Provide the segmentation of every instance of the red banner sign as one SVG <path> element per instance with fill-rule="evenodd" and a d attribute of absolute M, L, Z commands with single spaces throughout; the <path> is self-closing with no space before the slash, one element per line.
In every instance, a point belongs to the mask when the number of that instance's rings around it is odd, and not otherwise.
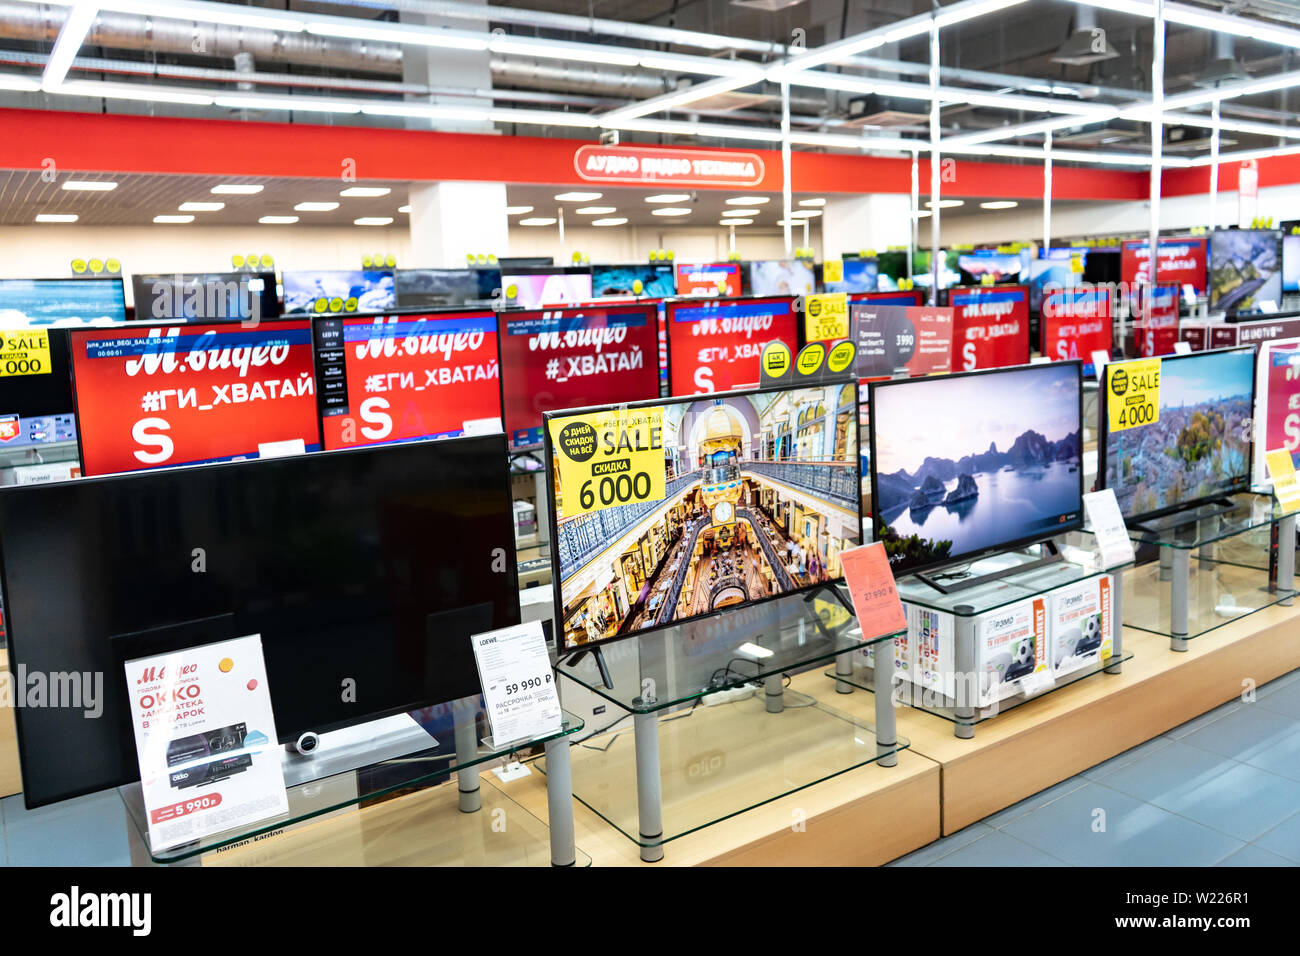
<path fill-rule="evenodd" d="M 1091 369 L 1093 353 L 1097 351 L 1111 352 L 1113 337 L 1112 323 L 1113 299 L 1110 287 L 1087 287 L 1083 288 L 1049 291 L 1044 294 L 1040 325 L 1042 354 L 1053 360 L 1079 359 L 1083 361 L 1086 373 Z"/>
<path fill-rule="evenodd" d="M 232 323 L 155 327 L 145 325 L 70 333 L 78 426 L 86 476 L 156 467 L 257 457 L 274 443 L 300 443 L 303 451 L 320 449 L 310 319 L 278 321 L 263 320 L 251 329 Z"/>
<path fill-rule="evenodd" d="M 1029 359 L 1029 313 L 1028 290 L 1026 286 L 992 286 L 954 289 L 949 291 L 949 304 L 954 310 L 953 353 L 953 369 L 965 371 L 1003 367 L 1026 363 Z"/>
<path fill-rule="evenodd" d="M 581 179 L 595 182 L 656 185 L 688 185 L 757 186 L 763 181 L 765 174 L 764 160 L 755 153 L 714 150 L 690 150 L 642 147 L 583 145 L 574 153 L 574 169 Z"/>
<path fill-rule="evenodd" d="M 1300 461 L 1300 350 L 1294 340 L 1283 343 L 1266 344 L 1260 364 L 1264 378 L 1256 387 L 1265 390 L 1265 435 L 1256 437 L 1256 479 L 1262 479 L 1262 465 L 1265 452 L 1284 447 L 1291 453 L 1293 461 Z"/>
<path fill-rule="evenodd" d="M 776 297 L 768 299 L 724 300 L 696 303 L 671 303 L 666 307 L 669 340 L 670 392 L 674 396 L 755 387 L 760 379 L 760 357 L 764 344 L 774 340 L 783 341 L 793 353 L 797 352 L 798 317 L 791 297 Z"/>
<path fill-rule="evenodd" d="M 689 296 L 737 297 L 742 294 L 741 266 L 737 263 L 699 264 L 676 264 L 676 291 L 678 295 Z"/>
<path fill-rule="evenodd" d="M 1162 284 L 1154 287 L 1147 285 L 1139 286 L 1133 299 L 1133 312 L 1137 320 L 1135 327 L 1136 346 L 1140 357 L 1156 357 L 1172 353 L 1178 337 L 1179 303 L 1181 292 L 1179 286 Z"/>
<path fill-rule="evenodd" d="M 334 449 L 415 439 L 459 436 L 476 423 L 494 431 L 501 428 L 500 375 L 495 312 L 457 314 L 317 319 L 316 350 L 325 448 Z"/>
<path fill-rule="evenodd" d="M 1205 293 L 1207 278 L 1207 239 L 1203 237 L 1187 237 L 1183 238 L 1161 238 L 1158 243 L 1158 279 L 1159 283 L 1191 284 L 1198 293 Z M 1130 287 L 1138 283 L 1151 281 L 1149 265 L 1149 242 L 1142 240 L 1125 240 L 1122 245 L 1121 256 L 1121 281 Z"/>
<path fill-rule="evenodd" d="M 852 306 L 852 322 L 856 335 L 856 371 L 863 380 L 890 378 L 898 369 L 905 369 L 910 376 L 951 372 L 953 324 L 953 308 L 861 304 Z"/>

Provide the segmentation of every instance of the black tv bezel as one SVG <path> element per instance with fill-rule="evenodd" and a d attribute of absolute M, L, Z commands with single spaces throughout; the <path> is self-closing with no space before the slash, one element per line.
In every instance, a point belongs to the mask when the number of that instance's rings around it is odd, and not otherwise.
<path fill-rule="evenodd" d="M 1083 529 L 1084 521 L 1083 507 L 1084 483 L 1083 447 L 1084 410 L 1082 362 L 1076 359 L 1060 361 L 1025 364 L 895 380 L 877 380 L 868 383 L 869 393 L 868 405 L 873 410 L 870 431 L 870 483 L 872 499 L 872 531 L 874 540 L 880 540 L 877 530 L 878 522 L 883 523 L 878 494 L 878 474 L 876 394 L 880 388 L 892 388 L 976 376 L 992 376 L 1014 371 L 1056 369 L 1067 365 L 1075 368 L 1078 385 L 1078 432 L 1080 440 L 1080 458 L 1078 470 L 1078 515 L 1074 520 L 1062 523 L 1049 535 L 1041 533 L 1007 540 L 998 544 L 973 551 L 953 554 L 908 568 L 891 569 L 896 577 L 913 575 L 946 566 L 977 561 L 984 557 L 1036 543 L 1046 538 Z"/>
<path fill-rule="evenodd" d="M 72 388 L 75 424 L 77 429 L 78 463 L 82 478 L 141 473 L 174 467 L 200 467 L 205 465 L 228 464 L 233 462 L 210 462 L 166 464 L 135 469 L 125 472 L 112 472 L 90 476 L 86 474 L 84 458 L 84 433 L 82 427 L 76 375 L 76 341 L 72 333 L 78 332 L 92 334 L 115 330 L 121 330 L 135 334 L 142 328 L 148 326 L 193 330 L 203 327 L 218 325 L 244 325 L 250 320 L 227 319 L 190 322 L 176 320 L 149 322 L 130 322 L 108 326 L 78 326 L 69 328 L 69 372 Z M 323 426 L 321 421 L 319 401 L 319 383 L 316 373 L 316 360 L 314 319 L 306 314 L 282 314 L 274 319 L 258 319 L 255 328 L 265 323 L 296 322 L 307 321 L 313 383 L 316 394 L 316 426 L 319 451 L 324 451 Z"/>
<path fill-rule="evenodd" d="M 1250 488 L 1253 472 L 1254 435 L 1253 431 L 1246 456 L 1246 468 L 1244 480 L 1240 485 L 1160 508 L 1131 515 L 1121 513 L 1126 525 L 1132 526 L 1141 522 L 1177 513 Z M 1108 391 L 1106 385 L 1109 375 L 1108 371 L 1101 384 L 1098 406 L 1099 413 L 1097 446 L 1098 460 L 1096 487 L 1099 491 L 1112 486 L 1107 484 L 1107 440 L 1109 436 L 1108 417 Z M 1171 354 L 1160 357 L 1162 373 L 1165 362 L 1197 358 L 1209 355 L 1239 352 L 1252 354 L 1250 415 L 1254 416 L 1258 366 L 1256 344 L 1190 352 L 1186 354 Z M 1110 364 L 1118 367 L 1137 361 L 1145 361 L 1149 359 L 1134 359 Z"/>
<path fill-rule="evenodd" d="M 303 456 L 167 466 L 131 472 L 115 473 L 78 479 L 76 485 L 117 481 L 148 480 L 160 472 L 269 466 L 286 467 L 303 460 L 316 460 L 321 455 L 333 456 L 375 454 L 383 453 L 383 446 L 365 446 L 356 448 L 316 452 Z M 445 702 L 423 698 L 360 714 L 354 719 L 310 727 L 313 732 L 326 733 Z M 0 599 L 6 609 L 6 636 L 13 647 L 12 616 L 3 539 L 0 539 Z M 14 707 L 14 717 L 20 772 L 24 779 L 28 759 L 22 729 L 22 707 Z M 30 809 L 59 803 L 102 790 L 100 786 L 68 792 L 51 799 L 29 803 L 24 789 L 25 806 Z M 493 433 L 484 435 L 460 436 L 447 441 L 491 441 L 506 445 L 505 433 Z M 507 561 L 505 573 L 512 594 L 518 591 L 517 558 Z M 514 513 L 508 472 L 504 484 L 504 514 L 508 516 Z M 277 743 L 288 743 L 295 739 L 292 731 L 286 734 L 277 720 Z M 512 532 L 503 544 L 512 554 L 517 555 L 515 538 Z M 518 602 L 507 602 L 507 609 L 514 609 L 515 625 L 521 620 Z M 54 486 L 49 483 L 19 487 L 29 489 L 41 489 Z M 135 772 L 129 779 L 119 781 L 117 785 L 124 785 L 139 779 Z M 203 624 L 216 618 L 199 619 Z M 178 626 L 195 622 L 178 622 Z"/>
<path fill-rule="evenodd" d="M 349 445 L 345 448 L 333 449 L 326 448 L 324 432 L 324 417 L 320 404 L 321 397 L 319 367 L 316 345 L 315 325 L 317 321 L 387 318 L 447 317 L 471 315 L 500 316 L 500 311 L 489 308 L 470 309 L 450 307 L 438 310 L 420 309 L 409 309 L 359 313 L 342 313 L 314 316 L 312 320 L 312 360 L 317 392 L 317 417 L 319 425 L 321 451 L 334 451 L 402 444 L 432 440 L 442 441 L 451 438 L 467 437 L 463 434 L 436 439 L 431 436 L 420 436 Z M 496 324 L 496 354 L 498 374 L 498 408 L 503 434 L 505 430 L 504 398 L 501 356 L 501 326 L 498 318 Z"/>
<path fill-rule="evenodd" d="M 798 297 L 779 295 L 776 296 L 678 297 L 662 300 L 664 304 L 666 377 L 669 396 L 681 397 L 687 394 L 716 394 L 711 392 L 673 393 L 673 364 L 674 358 L 673 337 L 673 326 L 676 310 L 680 308 L 718 307 L 724 304 L 737 304 L 775 302 L 788 302 L 794 323 L 794 341 L 791 347 L 792 354 L 797 354 L 804 343 L 804 330 L 798 303 Z M 760 378 L 755 387 L 761 384 L 761 368 Z M 734 391 L 748 391 L 749 389 L 731 390 Z"/>
<path fill-rule="evenodd" d="M 544 443 L 514 445 L 511 431 L 507 426 L 504 388 L 506 375 L 503 362 L 503 345 L 506 333 L 506 327 L 511 321 L 543 314 L 566 313 L 580 313 L 598 310 L 643 311 L 647 316 L 647 326 L 652 337 L 655 374 L 655 390 L 659 390 L 658 360 L 658 330 L 657 315 L 658 303 L 666 301 L 658 298 L 638 298 L 632 301 L 614 301 L 607 304 L 595 303 L 546 309 L 498 310 L 498 345 L 499 377 L 501 397 L 502 429 L 506 436 L 509 453 L 514 455 L 543 449 Z M 544 434 L 546 428 L 545 415 L 550 412 L 543 412 L 542 427 Z M 635 401 L 652 401 L 652 399 L 639 399 Z M 608 406 L 588 406 L 596 409 Z"/>
<path fill-rule="evenodd" d="M 1196 237 L 1206 239 L 1206 269 L 1205 292 L 1209 310 L 1216 310 L 1217 303 L 1213 299 L 1214 290 L 1212 285 L 1214 240 L 1216 236 L 1249 233 L 1273 233 L 1277 240 L 1277 256 L 1278 268 L 1277 273 L 1281 295 L 1285 295 L 1284 280 L 1285 274 L 1283 260 L 1285 243 L 1284 234 L 1280 228 L 1250 227 L 1252 228 L 1217 228 L 1212 230 L 1207 237 Z M 1237 317 L 1242 314 L 1238 308 L 1230 310 L 1223 310 L 1230 321 L 1239 321 Z M 1246 316 L 1255 316 L 1254 312 L 1247 312 Z M 1260 317 L 1267 318 L 1262 312 Z"/>
<path fill-rule="evenodd" d="M 558 510 L 553 502 L 548 515 L 556 648 L 561 658 L 574 653 L 720 616 L 730 612 L 817 590 L 842 581 L 843 577 L 801 586 L 786 592 L 765 596 L 683 619 L 677 619 L 633 632 L 571 647 L 564 642 L 565 608 L 562 598 L 562 587 L 558 549 Z M 775 387 L 701 393 L 618 404 L 559 410 L 544 413 L 543 436 L 545 475 L 549 493 L 554 489 L 554 451 L 550 437 L 550 423 L 552 419 L 581 414 L 595 413 L 621 408 L 640 408 L 707 401 L 720 398 L 727 399 L 821 387 L 852 385 L 854 405 L 853 431 L 858 432 L 857 411 L 860 405 L 858 389 L 859 379 L 851 373 L 824 378 L 813 382 L 786 384 Z M 861 435 L 857 434 L 857 454 L 852 456 L 852 465 L 856 473 L 857 537 L 858 545 L 863 544 L 861 482 Z"/>

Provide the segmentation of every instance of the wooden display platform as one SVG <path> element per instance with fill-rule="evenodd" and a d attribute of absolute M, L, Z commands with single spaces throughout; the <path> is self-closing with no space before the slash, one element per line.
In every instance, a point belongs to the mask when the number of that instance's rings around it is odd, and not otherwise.
<path fill-rule="evenodd" d="M 947 835 L 1167 731 L 1241 695 L 1249 680 L 1257 687 L 1300 667 L 1300 608 L 1270 607 L 1191 640 L 1187 652 L 1170 651 L 1169 638 L 1125 627 L 1123 636 L 1125 652 L 1134 654 L 1118 675 L 1100 673 L 1022 705 L 976 725 L 974 739 L 956 739 L 950 721 L 905 707 L 898 710 L 898 733 L 911 741 L 913 751 L 940 764 L 942 777 L 942 832 Z M 834 700 L 835 707 L 869 721 L 873 706 L 873 695 L 857 691 Z M 824 695 L 829 680 L 821 667 L 794 678 L 792 689 Z"/>
<path fill-rule="evenodd" d="M 6 699 L 0 706 L 0 797 L 20 793 L 22 789 L 18 751 L 13 709 L 10 701 Z M 8 671 L 7 650 L 0 648 L 0 674 Z"/>

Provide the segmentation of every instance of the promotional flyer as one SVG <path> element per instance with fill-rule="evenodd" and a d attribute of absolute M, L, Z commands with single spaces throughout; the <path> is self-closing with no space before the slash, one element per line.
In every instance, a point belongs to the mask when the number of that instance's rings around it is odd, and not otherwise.
<path fill-rule="evenodd" d="M 777 338 L 796 352 L 798 316 L 790 298 L 693 304 L 674 303 L 667 306 L 670 353 L 670 391 L 675 395 L 732 390 L 756 385 L 760 379 L 759 358 L 766 343 Z"/>
<path fill-rule="evenodd" d="M 155 852 L 215 833 L 248 826 L 289 812 L 260 636 L 252 635 L 125 662 L 125 671 L 143 797 L 151 845 Z"/>
<path fill-rule="evenodd" d="M 910 377 L 951 371 L 953 324 L 953 309 L 944 307 L 909 307 L 871 304 L 852 306 L 853 325 L 856 329 L 856 371 L 860 378 L 890 378 L 897 370 L 904 369 Z"/>
<path fill-rule="evenodd" d="M 1300 339 L 1262 345 L 1259 360 L 1259 375 L 1256 385 L 1259 394 L 1257 402 L 1257 421 L 1262 420 L 1265 432 L 1261 435 L 1257 434 L 1254 445 L 1257 462 L 1255 470 L 1256 480 L 1261 480 L 1267 476 L 1262 462 L 1265 450 L 1284 449 L 1291 454 L 1293 462 L 1300 462 Z"/>
<path fill-rule="evenodd" d="M 322 426 L 326 450 L 413 439 L 453 437 L 480 424 L 500 430 L 501 410 L 496 313 L 484 312 L 459 315 L 374 317 L 318 320 L 315 327 L 317 372 L 320 388 Z"/>
<path fill-rule="evenodd" d="M 110 330 L 73 331 L 71 343 L 77 415 L 85 472 L 88 476 L 147 468 L 259 457 L 263 445 L 301 444 L 299 450 L 319 450 L 320 444 L 310 320 L 262 321 L 253 329 L 239 323 L 158 327 L 141 326 Z"/>
<path fill-rule="evenodd" d="M 970 371 L 1028 363 L 1030 349 L 1028 288 L 1023 286 L 999 287 L 954 289 L 949 294 L 949 304 L 954 310 L 953 370 Z"/>
<path fill-rule="evenodd" d="M 1199 294 L 1205 292 L 1207 277 L 1207 241 L 1205 237 L 1187 237 L 1183 238 L 1161 238 L 1158 243 L 1158 282 L 1192 286 Z M 1148 240 L 1128 240 L 1123 242 L 1121 253 L 1121 281 L 1131 287 L 1140 282 L 1150 282 L 1150 245 Z"/>
<path fill-rule="evenodd" d="M 1081 359 L 1084 363 L 1084 375 L 1094 374 L 1091 357 L 1096 351 L 1110 352 L 1112 345 L 1113 296 L 1109 287 L 1089 287 L 1077 289 L 1046 291 L 1043 300 L 1040 325 L 1042 354 L 1054 360 Z"/>
<path fill-rule="evenodd" d="M 545 411 L 658 397 L 656 307 L 649 305 L 502 314 L 501 352 L 506 432 L 513 447 L 538 446 L 542 441 L 542 416 Z"/>

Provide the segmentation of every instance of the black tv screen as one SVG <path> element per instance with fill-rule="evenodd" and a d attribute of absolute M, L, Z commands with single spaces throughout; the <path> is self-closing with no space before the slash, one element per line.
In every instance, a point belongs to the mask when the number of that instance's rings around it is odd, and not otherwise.
<path fill-rule="evenodd" d="M 233 319 L 246 320 L 278 317 L 280 313 L 280 305 L 276 289 L 276 278 L 274 272 L 256 273 L 238 273 L 176 274 L 136 275 L 132 277 L 135 319 L 145 321 L 172 320 L 196 321 Z"/>
<path fill-rule="evenodd" d="M 872 432 L 870 464 L 877 539 L 883 541 L 895 574 L 910 573 L 1050 537 L 1079 528 L 1082 520 L 1082 375 L 1078 360 L 969 373 L 872 383 L 870 398 Z"/>
<path fill-rule="evenodd" d="M 501 289 L 501 274 L 498 268 L 466 268 L 462 269 L 399 269 L 394 273 L 396 301 L 396 307 L 400 309 L 449 307 L 465 305 L 490 305 Z"/>
<path fill-rule="evenodd" d="M 15 707 L 25 802 L 30 808 L 129 782 L 139 777 L 121 664 L 147 653 L 246 635 L 261 634 L 274 713 L 281 742 L 480 692 L 469 635 L 519 622 L 505 436 L 497 434 L 243 462 L 187 467 L 9 489 L 0 495 L 0 544 L 3 550 L 3 595 L 12 667 L 31 673 L 102 674 L 102 718 L 73 707 Z M 355 702 L 344 701 L 344 680 L 354 680 Z M 202 548 L 203 570 L 196 572 L 197 549 Z"/>

